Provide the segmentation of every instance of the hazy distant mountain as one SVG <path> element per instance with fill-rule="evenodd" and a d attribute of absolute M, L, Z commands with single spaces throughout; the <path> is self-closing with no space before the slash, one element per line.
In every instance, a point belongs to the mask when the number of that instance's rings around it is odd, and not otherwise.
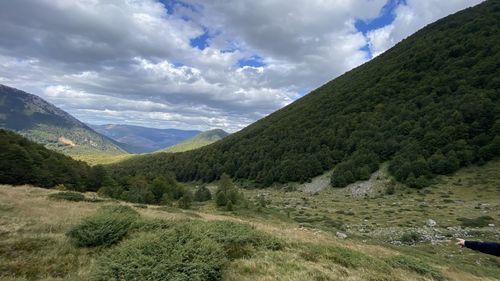
<path fill-rule="evenodd" d="M 117 125 L 113 124 L 99 125 L 92 125 L 88 125 L 98 132 L 116 141 L 121 143 L 121 147 L 127 151 L 133 153 L 144 153 L 156 151 L 173 145 L 178 144 L 199 134 L 202 131 L 192 130 L 166 129 L 160 129 L 137 126 L 129 125 Z"/>
<path fill-rule="evenodd" d="M 0 127 L 17 132 L 31 140 L 44 145 L 48 148 L 73 156 L 96 154 L 103 154 L 116 155 L 126 153 L 115 142 L 108 138 L 99 134 L 66 112 L 37 96 L 4 85 L 0 85 Z"/>
<path fill-rule="evenodd" d="M 223 130 L 219 129 L 215 129 L 213 130 L 205 131 L 192 138 L 181 143 L 167 148 L 162 151 L 167 152 L 181 152 L 191 150 L 205 146 L 215 142 L 225 137 L 229 134 Z"/>

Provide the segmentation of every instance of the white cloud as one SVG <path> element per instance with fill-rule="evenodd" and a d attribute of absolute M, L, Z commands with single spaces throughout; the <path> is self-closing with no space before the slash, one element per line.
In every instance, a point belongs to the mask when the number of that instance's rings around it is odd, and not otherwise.
<path fill-rule="evenodd" d="M 20 1 L 0 1 L 0 82 L 42 96 L 85 122 L 102 124 L 107 122 L 162 127 L 205 129 L 220 127 L 229 131 L 234 131 L 292 102 L 304 91 L 313 89 L 369 59 L 368 54 L 361 49 L 369 42 L 374 53 L 382 52 L 423 25 L 448 13 L 466 6 L 475 1 L 410 1 L 396 10 L 396 21 L 391 25 L 364 35 L 354 27 L 355 19 L 369 20 L 378 16 L 387 0 L 312 0 L 307 2 L 296 0 L 237 1 L 217 0 L 210 1 L 186 0 L 187 5 L 173 5 L 173 13 L 155 0 L 130 1 L 122 0 L 81 0 L 77 1 L 55 0 L 24 0 Z M 203 51 L 190 45 L 190 41 L 206 32 L 210 34 L 208 45 Z M 263 65 L 239 67 L 238 62 L 253 56 L 262 58 Z"/>
<path fill-rule="evenodd" d="M 448 1 L 436 0 L 407 0 L 405 4 L 400 4 L 395 10 L 395 18 L 394 22 L 387 26 L 371 31 L 367 35 L 371 51 L 375 57 L 379 55 L 416 31 L 422 28 L 426 25 L 446 16 L 468 7 L 477 5 L 485 0 L 452 0 Z"/>

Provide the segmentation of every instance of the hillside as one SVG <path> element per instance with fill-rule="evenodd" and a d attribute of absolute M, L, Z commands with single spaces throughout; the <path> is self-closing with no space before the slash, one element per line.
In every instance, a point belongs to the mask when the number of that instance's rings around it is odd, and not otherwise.
<path fill-rule="evenodd" d="M 213 143 L 220 140 L 229 135 L 228 133 L 223 130 L 219 129 L 215 129 L 200 133 L 194 137 L 183 142 L 166 148 L 167 149 L 161 150 L 164 152 L 183 152 L 196 149 Z"/>
<path fill-rule="evenodd" d="M 26 137 L 31 140 L 44 145 L 48 148 L 72 156 L 77 157 L 83 155 L 117 155 L 126 153 L 117 144 L 110 139 L 97 133 L 83 123 L 64 111 L 49 103 L 39 97 L 4 85 L 0 85 L 0 128 L 4 128 L 18 133 Z"/>
<path fill-rule="evenodd" d="M 89 126 L 96 131 L 120 143 L 121 148 L 131 153 L 145 153 L 152 152 L 163 149 L 170 146 L 178 144 L 199 134 L 202 131 L 190 130 L 168 129 L 160 129 L 143 127 L 139 126 L 110 124 L 102 125 L 90 125 Z"/>
<path fill-rule="evenodd" d="M 86 163 L 74 160 L 70 157 L 48 149 L 17 134 L 0 128 L 0 183 L 5 184 L 29 184 L 51 188 L 58 184 L 64 184 L 67 188 L 80 191 L 91 190 L 96 190 L 100 187 L 103 174 L 102 168 L 97 167 L 91 168 Z"/>
<path fill-rule="evenodd" d="M 295 102 L 215 144 L 193 151 L 173 155 L 161 154 L 135 157 L 111 167 L 117 177 L 126 176 L 131 169 L 137 174 L 154 175 L 170 170 L 182 181 L 201 180 L 208 182 L 218 178 L 224 172 L 237 179 L 248 179 L 265 186 L 278 182 L 305 181 L 335 167 L 332 178 L 332 185 L 341 187 L 358 180 L 365 179 L 384 162 L 389 161 L 389 172 L 400 181 L 417 188 L 425 187 L 438 174 L 449 174 L 461 167 L 490 160 L 498 154 L 500 143 L 500 126 L 498 104 L 500 81 L 500 34 L 499 29 L 500 5 L 499 1 L 487 1 L 481 4 L 454 14 L 429 25 L 369 62 L 331 81 Z"/>

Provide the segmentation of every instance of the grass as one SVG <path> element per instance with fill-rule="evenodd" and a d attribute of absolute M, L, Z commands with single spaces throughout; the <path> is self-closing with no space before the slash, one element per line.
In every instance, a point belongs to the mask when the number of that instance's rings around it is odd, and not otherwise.
<path fill-rule="evenodd" d="M 48 196 L 50 199 L 59 200 L 64 200 L 77 202 L 85 200 L 85 196 L 83 194 L 76 192 L 69 191 L 65 191 L 63 192 L 53 193 L 48 195 Z"/>
<path fill-rule="evenodd" d="M 454 175 L 438 178 L 436 184 L 422 191 L 412 190 L 396 185 L 394 194 L 386 195 L 383 188 L 366 197 L 352 196 L 347 189 L 323 190 L 316 195 L 300 192 L 300 185 L 296 191 L 276 189 L 265 190 L 267 205 L 259 210 L 253 204 L 248 208 L 230 212 L 218 209 L 211 202 L 195 204 L 194 209 L 188 211 L 170 207 L 146 206 L 120 202 L 52 200 L 47 196 L 55 191 L 25 186 L 16 187 L 0 186 L 0 280 L 113 280 L 110 271 L 119 270 L 131 278 L 146 279 L 147 269 L 133 271 L 129 268 L 132 262 L 142 268 L 154 268 L 156 273 L 150 280 L 165 278 L 189 278 L 193 280 L 392 280 L 495 280 L 500 274 L 499 259 L 465 249 L 459 249 L 454 243 L 454 237 L 464 237 L 468 239 L 497 240 L 500 234 L 496 227 L 480 225 L 463 226 L 463 217 L 499 225 L 500 211 L 498 207 L 500 161 L 460 171 Z M 64 234 L 85 224 L 88 229 L 100 233 L 114 225 L 114 218 L 136 218 L 124 227 L 124 235 L 111 243 L 88 244 L 82 247 Z M 245 196 L 256 203 L 262 190 L 245 190 Z M 424 224 L 429 217 L 438 223 L 431 229 Z M 418 243 L 394 244 L 400 240 L 416 241 L 414 233 L 419 236 Z M 349 236 L 343 240 L 336 238 L 335 233 L 340 230 Z M 179 256 L 194 258 L 179 263 Z M 454 201 L 443 203 L 443 198 L 450 198 Z M 88 199 L 96 194 L 84 194 Z M 432 244 L 427 237 L 434 237 Z"/>

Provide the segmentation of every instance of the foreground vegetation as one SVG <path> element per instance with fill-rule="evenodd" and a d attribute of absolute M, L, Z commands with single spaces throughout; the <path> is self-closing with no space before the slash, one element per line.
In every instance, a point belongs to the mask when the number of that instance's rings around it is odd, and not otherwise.
<path fill-rule="evenodd" d="M 384 162 L 389 162 L 389 172 L 399 181 L 416 188 L 426 187 L 436 175 L 444 175 L 452 173 L 461 167 L 490 160 L 500 151 L 498 97 L 500 70 L 497 63 L 500 59 L 500 34 L 498 24 L 500 5 L 497 1 L 486 1 L 481 4 L 445 18 L 424 28 L 373 60 L 335 79 L 288 106 L 212 145 L 193 151 L 175 154 L 159 154 L 134 157 L 111 167 L 117 180 L 132 173 L 153 178 L 171 170 L 180 181 L 200 180 L 206 182 L 214 181 L 225 173 L 236 179 L 251 180 L 263 186 L 269 186 L 274 183 L 303 182 L 335 167 L 331 181 L 333 186 L 342 187 L 359 180 L 367 179 Z"/>
<path fill-rule="evenodd" d="M 248 206 L 237 205 L 231 212 L 225 206 L 217 206 L 216 190 L 220 190 L 220 186 L 208 186 L 214 198 L 204 202 L 194 202 L 188 211 L 169 206 L 134 205 L 99 196 L 95 193 L 86 193 L 83 201 L 75 200 L 71 193 L 23 186 L 0 186 L 0 280 L 119 280 L 114 276 L 122 276 L 122 280 L 163 280 L 171 278 L 179 280 L 495 280 L 500 274 L 500 262 L 497 258 L 457 247 L 454 243 L 454 237 L 499 241 L 500 210 L 498 200 L 500 194 L 499 161 L 494 161 L 484 166 L 465 169 L 452 176 L 439 177 L 436 185 L 420 190 L 411 189 L 397 184 L 393 186 L 386 174 L 381 172 L 371 181 L 377 181 L 364 193 L 357 192 L 359 183 L 343 189 L 327 189 L 314 193 L 303 192 L 302 185 L 287 185 L 265 190 L 243 190 Z M 428 218 L 435 220 L 436 226 L 426 226 Z M 395 189 L 388 193 L 389 186 Z"/>

